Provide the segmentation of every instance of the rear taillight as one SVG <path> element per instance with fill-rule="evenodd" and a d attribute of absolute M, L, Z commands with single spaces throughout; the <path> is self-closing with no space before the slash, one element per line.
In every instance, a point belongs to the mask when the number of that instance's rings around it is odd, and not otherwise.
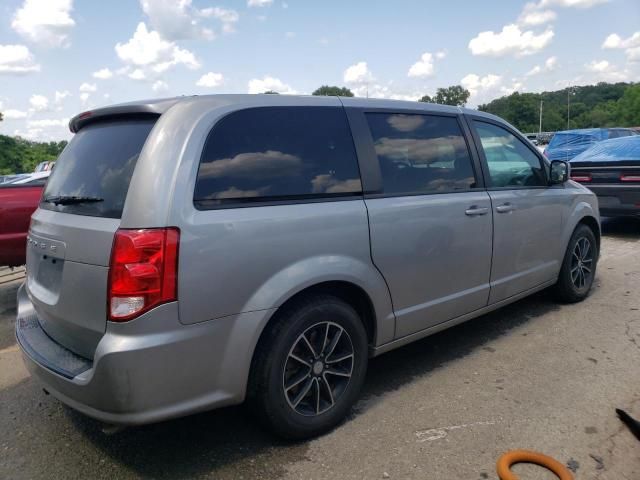
<path fill-rule="evenodd" d="M 177 300 L 177 272 L 179 233 L 178 228 L 165 228 L 161 229 L 138 229 L 134 230 L 122 229 L 116 232 L 111 254 L 108 288 L 108 300 L 109 320 L 116 322 L 128 321 L 161 304 Z"/>
<path fill-rule="evenodd" d="M 570 178 L 574 181 L 583 183 L 586 182 L 591 182 L 592 178 L 591 174 L 586 174 L 572 173 Z"/>
<path fill-rule="evenodd" d="M 640 174 L 621 174 L 620 177 L 620 181 L 623 182 L 640 182 Z"/>

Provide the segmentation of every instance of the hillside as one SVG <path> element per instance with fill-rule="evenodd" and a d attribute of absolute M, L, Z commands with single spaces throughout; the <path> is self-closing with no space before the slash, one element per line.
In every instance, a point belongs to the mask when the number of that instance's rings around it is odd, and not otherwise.
<path fill-rule="evenodd" d="M 35 142 L 26 140 L 19 137 L 13 137 L 0 135 L 0 175 L 33 171 L 36 165 L 41 162 L 55 160 L 67 143 L 66 141 L 43 143 L 45 142 Z"/>
<path fill-rule="evenodd" d="M 596 85 L 571 87 L 570 100 L 570 128 L 606 127 L 615 126 L 640 126 L 640 83 L 600 83 Z M 523 132 L 537 132 L 539 128 L 539 115 L 540 101 L 543 100 L 542 131 L 552 131 L 567 129 L 567 100 L 569 89 L 562 90 L 538 93 L 514 93 L 479 106 L 479 110 L 490 112 L 507 120 Z"/>

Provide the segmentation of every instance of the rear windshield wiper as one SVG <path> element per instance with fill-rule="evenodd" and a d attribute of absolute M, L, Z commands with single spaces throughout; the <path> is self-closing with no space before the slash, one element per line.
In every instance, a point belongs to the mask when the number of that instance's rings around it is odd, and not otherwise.
<path fill-rule="evenodd" d="M 65 205 L 85 203 L 90 203 L 101 202 L 105 200 L 103 198 L 86 196 L 51 196 L 44 198 L 44 202 L 51 203 L 58 205 Z"/>

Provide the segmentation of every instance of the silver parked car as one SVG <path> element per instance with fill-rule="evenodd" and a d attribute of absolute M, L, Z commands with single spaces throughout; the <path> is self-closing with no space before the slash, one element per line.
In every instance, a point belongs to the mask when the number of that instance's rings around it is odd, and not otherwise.
<path fill-rule="evenodd" d="M 420 103 L 331 97 L 298 97 L 279 95 L 216 95 L 129 103 L 82 113 L 69 122 L 75 136 L 58 159 L 28 234 L 27 280 L 18 293 L 17 337 L 29 369 L 57 399 L 86 414 L 112 424 L 143 424 L 246 401 L 267 426 L 284 437 L 302 438 L 322 433 L 340 422 L 358 397 L 370 358 L 550 287 L 562 301 L 575 302 L 587 297 L 594 278 L 600 240 L 597 198 L 581 185 L 568 180 L 569 166 L 560 160 L 550 164 L 520 133 L 497 117 L 472 110 Z"/>

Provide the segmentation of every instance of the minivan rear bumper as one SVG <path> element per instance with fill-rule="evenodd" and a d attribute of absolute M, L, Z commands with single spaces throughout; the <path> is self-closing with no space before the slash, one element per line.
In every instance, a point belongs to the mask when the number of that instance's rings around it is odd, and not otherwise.
<path fill-rule="evenodd" d="M 85 368 L 70 369 L 67 362 L 73 354 L 47 336 L 31 343 L 33 332 L 27 333 L 21 329 L 38 329 L 37 314 L 26 293 L 24 285 L 18 290 L 18 315 L 16 323 L 16 335 L 27 367 L 31 374 L 40 380 L 45 389 L 64 403 L 87 415 L 108 423 L 130 425 L 151 423 L 223 406 L 241 403 L 244 399 L 252 354 L 260 332 L 273 310 L 246 313 L 186 326 L 179 323 L 177 303 L 165 304 L 132 321 L 120 324 L 109 323 L 107 331 L 99 343 L 93 359 L 75 358 L 81 363 L 86 362 Z"/>

